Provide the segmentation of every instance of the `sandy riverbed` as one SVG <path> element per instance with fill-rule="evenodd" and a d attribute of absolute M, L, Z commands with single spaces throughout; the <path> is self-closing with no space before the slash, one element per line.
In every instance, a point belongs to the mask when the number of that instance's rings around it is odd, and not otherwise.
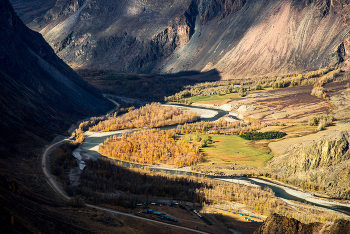
<path fill-rule="evenodd" d="M 184 107 L 185 106 L 171 105 L 163 105 L 166 106 L 172 106 L 177 107 L 181 109 L 192 111 L 196 113 L 202 118 L 211 118 L 215 117 L 218 113 L 218 111 L 212 110 L 202 109 L 188 106 Z"/>

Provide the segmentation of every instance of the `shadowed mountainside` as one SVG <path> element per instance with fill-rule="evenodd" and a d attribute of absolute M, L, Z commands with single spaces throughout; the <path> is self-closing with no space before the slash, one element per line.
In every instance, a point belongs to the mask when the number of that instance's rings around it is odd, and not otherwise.
<path fill-rule="evenodd" d="M 10 0 L 10 2 L 13 6 L 18 15 L 25 24 L 27 24 L 34 20 L 37 17 L 39 17 L 46 13 L 48 10 L 55 6 L 56 0 L 44 0 L 46 1 L 40 0 Z"/>
<path fill-rule="evenodd" d="M 146 233 L 143 227 L 136 227 L 133 220 L 126 217 L 122 223 L 114 216 L 91 210 L 78 210 L 68 207 L 48 185 L 40 165 L 40 157 L 43 147 L 49 144 L 55 135 L 68 129 L 69 125 L 87 116 L 103 114 L 115 105 L 103 98 L 101 94 L 82 80 L 73 70 L 57 57 L 52 49 L 45 41 L 40 34 L 27 28 L 17 16 L 8 0 L 0 0 L 0 108 L 0 233 L 132 233 L 128 227 L 130 223 L 135 226 L 138 233 Z"/>
<path fill-rule="evenodd" d="M 57 57 L 52 49 L 45 41 L 40 34 L 27 28 L 18 17 L 14 11 L 10 3 L 6 0 L 0 0 L 0 7 L 1 12 L 0 19 L 0 25 L 1 29 L 0 34 L 0 75 L 1 79 L 0 110 L 0 116 L 1 120 L 0 125 L 0 151 L 4 151 L 10 147 L 16 149 L 17 136 L 23 134 L 28 131 L 42 137 L 48 134 L 52 137 L 53 132 L 62 132 L 67 129 L 71 123 L 86 116 L 100 114 L 111 108 L 113 104 L 103 98 L 100 92 L 85 82 L 68 66 L 63 61 Z"/>
<path fill-rule="evenodd" d="M 223 77 L 249 76 L 300 71 L 341 63 L 348 64 L 349 40 L 347 36 L 350 29 L 348 25 L 350 8 L 348 0 L 333 1 L 327 0 L 288 0 L 284 1 L 272 0 L 192 0 L 170 1 L 153 0 L 135 1 L 81 0 L 77 1 L 67 0 L 58 0 L 55 7 L 29 24 L 32 29 L 39 31 L 64 61 L 74 68 L 112 70 L 116 72 L 138 72 L 173 73 L 189 70 L 205 71 L 215 69 L 223 73 Z"/>

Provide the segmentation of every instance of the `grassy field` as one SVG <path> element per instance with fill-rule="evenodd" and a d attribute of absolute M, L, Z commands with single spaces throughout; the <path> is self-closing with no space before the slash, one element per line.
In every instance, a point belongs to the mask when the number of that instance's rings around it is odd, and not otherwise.
<path fill-rule="evenodd" d="M 236 135 L 211 135 L 213 140 L 213 144 L 208 147 L 202 149 L 205 155 L 205 161 L 197 166 L 204 166 L 212 163 L 221 164 L 230 164 L 235 163 L 241 165 L 253 166 L 260 167 L 264 167 L 268 161 L 272 158 L 272 155 L 268 154 L 262 150 L 256 149 L 252 147 L 249 143 L 250 141 L 242 139 L 242 138 Z M 189 139 L 189 135 L 186 135 L 181 138 Z M 208 135 L 200 135 L 202 138 Z M 196 135 L 192 135 L 193 140 Z"/>
<path fill-rule="evenodd" d="M 204 96 L 194 96 L 186 99 L 186 100 L 197 103 L 217 104 L 225 104 L 222 102 L 227 101 L 228 101 L 232 99 L 237 99 L 241 98 L 238 93 L 231 93 L 223 95 L 214 94 L 216 95 Z M 263 90 L 253 90 L 248 92 L 249 95 L 249 93 L 253 93 L 260 92 L 266 90 L 273 90 L 273 88 L 267 88 Z"/>
<path fill-rule="evenodd" d="M 241 97 L 237 94 L 239 93 L 232 93 L 224 95 L 219 95 L 201 96 L 196 96 L 188 98 L 186 99 L 192 102 L 201 103 L 206 103 L 219 104 L 224 101 L 226 100 L 233 99 L 237 99 Z"/>

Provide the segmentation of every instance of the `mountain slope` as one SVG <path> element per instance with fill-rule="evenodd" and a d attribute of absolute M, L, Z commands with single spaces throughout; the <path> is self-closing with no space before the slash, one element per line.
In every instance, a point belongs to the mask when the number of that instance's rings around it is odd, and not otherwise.
<path fill-rule="evenodd" d="M 288 0 L 284 1 L 272 0 L 192 0 L 170 1 L 155 0 L 135 1 L 81 0 L 80 1 L 58 0 L 55 7 L 29 24 L 31 28 L 40 32 L 62 59 L 74 68 L 103 69 L 121 72 L 150 72 L 171 73 L 188 70 L 206 71 L 215 68 L 227 77 L 281 73 L 318 69 L 319 67 L 347 62 L 349 47 L 347 36 L 350 30 L 348 13 L 350 8 L 348 0 L 333 1 L 327 0 Z"/>
<path fill-rule="evenodd" d="M 75 210 L 69 207 L 54 192 L 48 184 L 42 172 L 39 159 L 44 146 L 49 144 L 56 135 L 66 131 L 71 124 L 87 116 L 105 113 L 114 106 L 95 89 L 87 85 L 73 70 L 57 57 L 52 49 L 45 41 L 40 34 L 28 29 L 17 16 L 8 0 L 0 0 L 0 160 L 0 233 L 108 233 L 123 232 L 124 228 L 117 221 L 114 217 L 99 212 L 88 210 Z M 105 219 L 110 220 L 106 226 Z"/>
<path fill-rule="evenodd" d="M 73 70 L 57 57 L 52 49 L 45 41 L 40 34 L 27 28 L 17 16 L 9 2 L 4 0 L 0 0 L 0 7 L 1 11 L 0 20 L 0 75 L 1 79 L 0 98 L 0 116 L 1 120 L 0 125 L 0 151 L 10 147 L 15 148 L 16 137 L 26 131 L 32 132 L 41 136 L 46 136 L 46 133 L 53 135 L 51 132 L 62 132 L 68 128 L 71 123 L 86 116 L 99 114 L 111 108 L 112 104 L 108 100 L 104 99 L 100 93 L 82 80 Z"/>

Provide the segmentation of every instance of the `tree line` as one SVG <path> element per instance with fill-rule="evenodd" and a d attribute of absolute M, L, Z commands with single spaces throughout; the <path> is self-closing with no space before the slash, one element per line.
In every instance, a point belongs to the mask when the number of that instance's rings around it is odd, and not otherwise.
<path fill-rule="evenodd" d="M 261 128 L 261 125 L 259 121 L 244 122 L 242 121 L 229 122 L 223 119 L 219 119 L 221 120 L 211 122 L 207 122 L 203 121 L 191 123 L 186 123 L 182 125 L 177 126 L 176 131 L 177 134 L 200 133 L 205 133 L 207 132 L 215 134 L 238 134 L 241 132 L 245 132 L 254 131 Z"/>
<path fill-rule="evenodd" d="M 287 135 L 286 133 L 277 131 L 270 131 L 266 132 L 246 132 L 239 135 L 244 139 L 249 140 L 255 140 L 272 139 L 278 139 L 283 137 Z"/>
<path fill-rule="evenodd" d="M 163 106 L 159 103 L 152 103 L 138 109 L 133 110 L 119 117 L 115 116 L 111 117 L 107 120 L 100 122 L 88 130 L 93 131 L 114 131 L 124 129 L 128 129 L 144 127 L 160 127 L 180 124 L 188 122 L 192 122 L 196 121 L 200 118 L 196 113 L 189 111 L 181 111 L 179 108 L 170 106 Z"/>
<path fill-rule="evenodd" d="M 192 165 L 203 160 L 203 155 L 199 152 L 199 148 L 186 140 L 181 140 L 175 141 L 176 134 L 174 130 L 167 131 L 163 131 L 155 129 L 147 130 L 136 132 L 132 134 L 124 134 L 119 139 L 115 136 L 107 138 L 103 144 L 99 146 L 99 151 L 101 154 L 110 158 L 118 159 L 132 162 L 152 164 L 161 163 L 173 165 L 179 167 Z"/>

